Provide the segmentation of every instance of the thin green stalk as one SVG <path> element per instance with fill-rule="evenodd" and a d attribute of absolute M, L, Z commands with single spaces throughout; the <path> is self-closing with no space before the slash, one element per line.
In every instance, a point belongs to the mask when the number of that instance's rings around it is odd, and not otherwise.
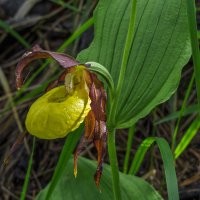
<path fill-rule="evenodd" d="M 126 41 L 122 59 L 122 62 L 119 76 L 119 80 L 117 86 L 116 92 L 113 100 L 111 103 L 111 108 L 109 113 L 107 125 L 109 130 L 113 130 L 108 133 L 108 148 L 110 163 L 112 172 L 113 188 L 113 189 L 115 200 L 121 200 L 121 194 L 119 178 L 119 173 L 117 157 L 116 153 L 115 140 L 115 127 L 114 129 L 115 123 L 116 110 L 119 100 L 119 99 L 121 92 L 126 70 L 128 59 L 134 35 L 135 27 L 136 7 L 136 0 L 132 0 L 132 6 L 130 19 Z"/>
<path fill-rule="evenodd" d="M 119 173 L 117 157 L 116 151 L 115 138 L 115 129 L 108 133 L 108 149 L 110 164 L 112 172 L 112 181 L 113 185 L 114 199 L 117 200 L 121 200 L 121 192 L 119 178 Z"/>
<path fill-rule="evenodd" d="M 34 136 L 33 141 L 31 154 L 29 159 L 28 168 L 26 174 L 25 180 L 23 186 L 22 192 L 21 193 L 20 200 L 25 200 L 26 196 L 26 194 L 28 187 L 28 183 L 29 185 L 31 171 L 33 159 L 35 147 L 36 140 Z"/>
<path fill-rule="evenodd" d="M 200 76 L 200 54 L 199 50 L 198 35 L 197 27 L 196 16 L 195 0 L 186 0 L 187 2 L 187 4 L 188 20 L 189 26 L 190 34 L 192 50 L 192 54 L 194 66 L 195 77 L 197 93 L 199 108 L 199 114 L 200 112 Z"/>
<path fill-rule="evenodd" d="M 172 142 L 171 146 L 172 152 L 174 152 L 175 144 L 176 146 L 175 142 L 176 144 L 176 139 L 178 132 L 180 123 L 184 112 L 186 107 L 187 102 L 189 98 L 189 96 L 191 92 L 194 80 L 194 72 L 189 83 L 189 85 L 186 91 L 186 94 L 185 94 L 183 102 L 181 108 L 179 115 L 178 120 L 175 127 L 174 132 L 172 136 Z"/>
<path fill-rule="evenodd" d="M 133 126 L 129 128 L 128 137 L 126 152 L 124 164 L 123 168 L 123 172 L 126 173 L 128 172 L 128 167 L 129 161 L 131 150 L 133 139 L 135 132 L 135 125 L 133 125 Z"/>
<path fill-rule="evenodd" d="M 119 96 L 120 97 L 123 84 L 125 76 L 128 60 L 134 36 L 135 28 L 136 9 L 136 0 L 132 0 L 132 6 L 130 19 L 127 36 L 126 35 L 126 40 L 123 54 L 121 67 L 120 71 L 119 78 L 115 95 L 115 97 L 111 106 L 110 114 L 108 118 L 109 125 L 113 126 L 115 123 L 116 122 L 112 120 L 115 120 L 116 110 L 119 100 Z"/>

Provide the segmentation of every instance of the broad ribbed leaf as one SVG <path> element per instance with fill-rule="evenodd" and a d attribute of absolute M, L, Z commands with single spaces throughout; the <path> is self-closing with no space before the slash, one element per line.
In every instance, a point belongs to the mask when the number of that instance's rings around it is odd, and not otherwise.
<path fill-rule="evenodd" d="M 186 5 L 185 0 L 137 0 L 136 30 L 132 45 L 127 67 L 125 80 L 123 86 L 122 92 L 117 110 L 117 127 L 122 128 L 129 127 L 136 122 L 139 118 L 143 117 L 147 114 L 158 104 L 167 100 L 177 88 L 180 78 L 182 68 L 187 62 L 191 54 L 188 29 Z M 90 61 L 98 62 L 106 67 L 110 72 L 116 85 L 118 78 L 129 21 L 131 4 L 131 0 L 100 0 L 100 1 L 94 13 L 95 27 L 95 36 L 93 41 L 89 48 L 83 51 L 79 54 L 78 58 L 82 63 Z"/>
<path fill-rule="evenodd" d="M 108 165 L 104 165 L 104 171 L 102 177 L 100 186 L 101 192 L 98 189 L 95 184 L 93 179 L 93 175 L 96 169 L 96 162 L 85 159 L 80 157 L 78 164 L 78 175 L 76 179 L 73 175 L 73 160 L 71 159 L 66 168 L 65 172 L 60 180 L 53 193 L 51 198 L 48 200 L 81 200 L 85 199 L 90 200 L 110 200 L 114 199 L 112 188 L 112 180 L 110 172 L 110 168 Z M 124 174 L 120 173 L 120 180 L 123 200 L 137 199 L 142 200 L 162 200 L 162 198 L 148 183 L 141 179 L 134 176 Z M 36 200 L 44 200 L 48 186 L 38 194 Z"/>

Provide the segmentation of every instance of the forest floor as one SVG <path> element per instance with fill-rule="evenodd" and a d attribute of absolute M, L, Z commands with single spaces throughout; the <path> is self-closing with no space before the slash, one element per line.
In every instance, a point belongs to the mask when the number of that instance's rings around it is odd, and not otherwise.
<path fill-rule="evenodd" d="M 33 45 L 38 44 L 44 49 L 55 51 L 88 19 L 92 16 L 92 13 L 97 3 L 97 0 L 70 0 L 65 3 L 59 3 L 55 0 L 29 0 L 30 4 L 26 4 L 25 0 L 0 0 L 0 103 L 0 162 L 2 163 L 6 154 L 7 154 L 18 136 L 25 130 L 24 122 L 28 109 L 31 104 L 39 95 L 27 97 L 26 95 L 38 88 L 52 78 L 61 71 L 56 63 L 51 64 L 40 73 L 29 87 L 19 96 L 15 86 L 15 68 L 22 55 Z M 155 122 L 180 109 L 187 88 L 193 73 L 193 68 L 191 60 L 184 69 L 178 91 L 168 101 L 157 107 L 146 117 L 140 120 L 137 124 L 131 152 L 132 159 L 139 145 L 147 136 L 156 136 L 165 137 L 170 144 L 176 121 L 172 120 L 156 125 Z M 49 141 L 37 139 L 32 172 L 27 196 L 27 200 L 32 200 L 39 191 L 46 186 L 52 176 L 65 139 Z M 200 136 L 197 134 L 189 146 L 176 162 L 176 169 L 178 178 L 181 200 L 200 199 Z M 33 136 L 28 135 L 18 149 L 11 158 L 5 169 L 0 168 L 0 200 L 12 200 L 19 199 L 28 163 Z M 137 175 L 145 179 L 161 192 L 164 197 L 167 195 L 162 160 L 158 149 L 155 147 L 146 157 Z M 93 28 L 90 28 L 66 48 L 64 52 L 75 57 L 80 51 L 88 46 L 92 40 L 93 36 Z M 119 130 L 116 137 L 117 145 L 117 152 L 120 168 L 122 171 L 126 148 L 128 134 L 127 130 Z M 177 140 L 178 142 L 197 114 L 193 112 L 182 119 Z M 96 154 L 93 145 L 88 145 L 80 155 L 96 160 Z M 187 105 L 197 104 L 195 85 L 194 86 Z M 24 38 L 25 42 L 19 40 L 12 34 L 11 27 L 15 30 Z M 32 67 L 29 76 L 35 72 L 34 67 Z M 33 66 L 39 66 L 43 61 L 37 63 Z M 105 162 L 109 163 L 108 156 L 106 156 Z M 5 23 L 10 25 L 5 27 Z"/>

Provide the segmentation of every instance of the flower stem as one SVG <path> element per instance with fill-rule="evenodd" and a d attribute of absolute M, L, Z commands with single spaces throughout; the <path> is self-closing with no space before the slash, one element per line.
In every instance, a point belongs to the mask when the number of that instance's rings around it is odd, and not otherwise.
<path fill-rule="evenodd" d="M 121 200 L 121 193 L 119 181 L 119 173 L 117 157 L 116 151 L 115 140 L 115 129 L 111 130 L 113 131 L 109 131 L 108 136 L 108 149 L 109 157 L 112 173 L 113 190 L 114 194 L 114 199 L 117 200 Z"/>

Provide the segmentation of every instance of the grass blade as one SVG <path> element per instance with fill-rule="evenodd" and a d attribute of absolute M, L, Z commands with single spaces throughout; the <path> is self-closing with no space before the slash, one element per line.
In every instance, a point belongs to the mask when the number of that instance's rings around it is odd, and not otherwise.
<path fill-rule="evenodd" d="M 199 113 L 200 111 L 200 75 L 200 56 L 198 38 L 197 24 L 196 19 L 196 15 L 195 0 L 186 0 L 187 2 L 187 7 L 188 19 L 190 34 L 192 50 L 192 54 L 194 66 L 195 77 L 197 93 L 199 108 Z"/>
<path fill-rule="evenodd" d="M 165 174 L 167 186 L 168 194 L 168 199 L 171 200 L 178 200 L 179 198 L 178 188 L 177 179 L 176 175 L 174 162 L 173 155 L 168 144 L 165 139 L 161 138 L 153 137 L 148 137 L 150 138 L 146 138 L 142 143 L 136 153 L 130 169 L 129 174 L 136 174 L 140 167 L 145 155 L 147 151 L 151 146 L 154 142 L 156 142 L 159 148 L 162 158 L 164 165 Z"/>
<path fill-rule="evenodd" d="M 0 68 L 0 82 L 2 85 L 6 95 L 7 95 L 8 100 L 7 105 L 5 105 L 4 109 L 6 110 L 8 104 L 12 109 L 13 115 L 16 121 L 18 128 L 21 133 L 23 133 L 23 127 L 20 120 L 19 115 L 15 106 L 12 94 L 11 95 L 11 90 L 7 79 L 1 67 Z"/>
<path fill-rule="evenodd" d="M 193 122 L 187 130 L 183 137 L 182 137 L 180 142 L 177 146 L 174 153 L 175 157 L 176 160 L 187 147 L 190 143 L 191 141 L 197 133 L 198 129 L 199 131 L 200 125 L 200 118 L 198 117 L 197 119 L 193 121 Z"/>
<path fill-rule="evenodd" d="M 31 154 L 29 159 L 28 168 L 26 174 L 25 180 L 23 186 L 22 192 L 21 193 L 20 200 L 25 200 L 26 198 L 26 193 L 27 191 L 30 178 L 31 171 L 33 159 L 35 147 L 36 140 L 34 136 L 33 141 Z"/>
<path fill-rule="evenodd" d="M 180 111 L 181 113 L 180 109 L 179 111 L 174 112 L 168 115 L 160 120 L 159 120 L 155 122 L 154 123 L 155 127 L 157 125 L 159 125 L 163 123 L 178 119 L 180 115 Z M 189 115 L 190 114 L 196 114 L 198 111 L 198 104 L 195 104 L 191 105 L 185 108 L 185 110 L 183 112 L 182 117 L 185 116 Z"/>
<path fill-rule="evenodd" d="M 129 174 L 133 174 L 135 175 L 138 171 L 144 158 L 144 155 L 145 157 L 147 151 L 155 141 L 154 137 L 148 137 L 148 138 L 144 140 L 138 149 L 134 157 L 134 159 L 131 165 L 129 172 Z"/>
<path fill-rule="evenodd" d="M 176 138 L 178 133 L 179 127 L 183 114 L 184 111 L 186 107 L 187 102 L 189 98 L 189 96 L 191 92 L 194 80 L 194 72 L 193 74 L 188 87 L 183 101 L 180 112 L 177 123 L 176 124 L 175 129 L 172 136 L 172 143 L 171 148 L 173 152 L 176 144 Z"/>
<path fill-rule="evenodd" d="M 51 2 L 55 3 L 63 7 L 64 8 L 68 8 L 68 9 L 73 11 L 76 12 L 80 12 L 78 8 L 72 5 L 70 5 L 70 4 L 65 2 L 61 0 L 51 0 Z"/>
<path fill-rule="evenodd" d="M 0 20 L 0 28 L 5 29 L 3 30 L 10 34 L 21 43 L 24 47 L 28 48 L 32 47 L 31 46 L 19 33 L 15 31 L 12 27 L 2 20 Z"/>
<path fill-rule="evenodd" d="M 124 173 L 127 173 L 128 169 L 129 160 L 131 151 L 132 144 L 135 131 L 135 125 L 129 128 L 128 137 L 126 152 L 124 163 L 123 170 Z"/>
<path fill-rule="evenodd" d="M 66 141 L 63 148 L 61 153 L 52 178 L 49 186 L 48 191 L 46 195 L 46 200 L 50 200 L 51 198 L 51 196 L 58 182 L 63 174 L 64 171 L 67 163 L 69 161 L 70 157 L 73 152 L 74 148 L 75 148 L 77 143 L 80 138 L 81 134 L 82 134 L 83 124 L 81 126 L 72 133 L 70 133 L 66 139 Z"/>

